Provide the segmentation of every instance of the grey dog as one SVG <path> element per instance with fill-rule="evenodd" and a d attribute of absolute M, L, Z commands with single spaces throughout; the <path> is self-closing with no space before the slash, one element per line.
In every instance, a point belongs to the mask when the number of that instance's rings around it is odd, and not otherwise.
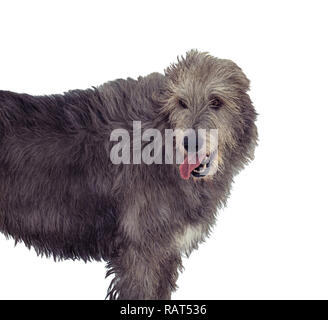
<path fill-rule="evenodd" d="M 218 209 L 225 205 L 234 176 L 252 159 L 257 141 L 256 114 L 248 93 L 249 81 L 239 67 L 230 60 L 218 59 L 206 53 L 191 50 L 183 57 L 166 69 L 164 74 L 156 73 L 136 79 L 119 79 L 88 90 L 73 90 L 61 95 L 37 96 L 0 91 L 0 231 L 17 242 L 23 241 L 28 248 L 33 247 L 37 253 L 59 259 L 75 259 L 107 261 L 107 276 L 115 274 L 106 295 L 111 299 L 170 299 L 172 291 L 176 289 L 177 272 L 182 269 L 181 256 L 189 253 L 208 236 Z M 206 148 L 206 157 L 196 160 L 196 164 L 190 165 L 184 160 L 182 164 L 145 164 L 113 164 L 108 153 L 115 144 L 109 137 L 115 129 L 124 129 L 133 134 L 133 121 L 140 121 L 142 131 L 152 127 L 162 132 L 167 129 L 218 129 L 216 151 Z M 188 150 L 188 139 L 177 134 L 174 144 L 175 149 Z M 210 138 L 207 133 L 197 140 L 195 152 Z M 133 148 L 131 143 L 127 147 L 130 153 Z"/>

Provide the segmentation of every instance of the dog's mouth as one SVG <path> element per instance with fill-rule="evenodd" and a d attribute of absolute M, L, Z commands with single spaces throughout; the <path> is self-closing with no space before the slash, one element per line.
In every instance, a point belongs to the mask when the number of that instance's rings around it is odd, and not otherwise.
<path fill-rule="evenodd" d="M 208 174 L 210 170 L 213 157 L 211 154 L 208 153 L 203 155 L 196 154 L 192 154 L 185 157 L 184 162 L 180 165 L 179 169 L 181 178 L 186 180 L 190 178 L 191 175 L 196 178 L 200 178 L 204 177 Z"/>
<path fill-rule="evenodd" d="M 211 159 L 210 155 L 206 155 L 202 162 L 200 163 L 198 167 L 196 167 L 192 172 L 191 170 L 191 175 L 197 178 L 206 176 L 209 173 L 211 165 Z"/>

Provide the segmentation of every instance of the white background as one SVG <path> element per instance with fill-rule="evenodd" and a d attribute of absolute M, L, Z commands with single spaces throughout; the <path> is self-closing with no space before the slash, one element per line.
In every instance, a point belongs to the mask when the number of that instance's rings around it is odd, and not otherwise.
<path fill-rule="evenodd" d="M 251 80 L 251 97 L 259 114 L 258 125 L 260 139 L 255 161 L 237 177 L 227 208 L 221 212 L 211 238 L 184 261 L 185 269 L 178 282 L 179 288 L 173 299 L 275 299 L 328 298 L 327 133 L 328 121 L 327 14 L 326 1 L 95 1 L 5 1 L 0 2 L 0 89 L 35 94 L 59 93 L 70 89 L 90 87 L 120 77 L 144 75 L 154 71 L 161 71 L 179 55 L 192 48 L 208 51 L 218 57 L 232 59 L 240 65 Z M 14 248 L 14 242 L 0 235 L 0 299 L 104 299 L 109 281 L 104 279 L 105 263 L 60 262 L 38 257 L 21 244 Z"/>

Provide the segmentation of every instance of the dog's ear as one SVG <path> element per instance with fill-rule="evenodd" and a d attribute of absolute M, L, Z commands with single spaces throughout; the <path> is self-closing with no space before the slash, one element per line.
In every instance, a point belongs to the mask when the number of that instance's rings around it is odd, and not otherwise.
<path fill-rule="evenodd" d="M 167 95 L 165 91 L 164 90 L 160 90 L 157 92 L 153 92 L 151 98 L 153 103 L 159 106 L 164 106 L 167 100 Z"/>
<path fill-rule="evenodd" d="M 226 81 L 232 86 L 238 89 L 240 89 L 246 92 L 248 91 L 250 86 L 250 82 L 241 68 L 234 62 L 230 60 L 226 59 L 220 59 L 220 61 L 225 70 L 226 77 L 225 81 Z"/>

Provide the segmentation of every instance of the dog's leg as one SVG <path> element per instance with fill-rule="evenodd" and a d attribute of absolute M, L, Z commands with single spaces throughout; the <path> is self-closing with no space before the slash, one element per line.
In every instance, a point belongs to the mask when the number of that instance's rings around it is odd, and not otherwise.
<path fill-rule="evenodd" d="M 144 252 L 140 247 L 138 249 L 130 247 L 119 255 L 113 258 L 108 265 L 109 270 L 107 275 L 116 274 L 108 290 L 108 299 L 130 300 L 165 299 L 170 299 L 171 293 L 175 288 L 175 284 L 178 276 L 178 268 L 181 267 L 181 258 L 175 254 L 162 252 L 160 255 L 157 253 Z"/>
<path fill-rule="evenodd" d="M 163 300 L 167 300 L 171 299 L 172 292 L 176 290 L 176 282 L 178 278 L 178 271 L 182 269 L 182 265 L 181 256 L 173 252 L 171 255 L 161 262 L 160 267 L 161 268 L 160 273 L 160 278 L 158 290 L 158 299 Z"/>

